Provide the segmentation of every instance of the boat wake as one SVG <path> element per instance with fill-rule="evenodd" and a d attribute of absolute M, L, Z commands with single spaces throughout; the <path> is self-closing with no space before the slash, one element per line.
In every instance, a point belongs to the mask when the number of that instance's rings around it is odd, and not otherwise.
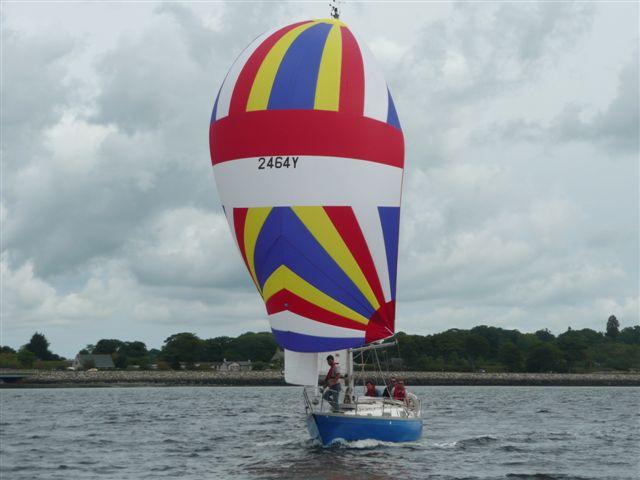
<path fill-rule="evenodd" d="M 424 449 L 426 445 L 416 442 L 388 442 L 371 439 L 367 439 L 351 441 L 347 441 L 342 439 L 338 439 L 323 448 L 353 449 L 356 450 L 361 450 L 385 448 L 396 448 L 417 450 L 418 449 Z M 318 441 L 316 444 L 321 445 Z"/>

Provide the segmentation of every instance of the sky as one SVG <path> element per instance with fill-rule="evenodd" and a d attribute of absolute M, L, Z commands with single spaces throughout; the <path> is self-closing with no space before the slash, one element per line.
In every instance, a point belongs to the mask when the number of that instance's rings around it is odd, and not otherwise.
<path fill-rule="evenodd" d="M 615 314 L 623 327 L 639 324 L 639 205 L 638 4 L 634 2 L 455 3 L 399 2 L 343 2 L 341 17 L 370 47 L 385 73 L 405 135 L 406 161 L 399 258 L 397 329 L 421 335 L 484 324 L 530 332 L 546 327 L 558 335 L 569 327 L 603 330 L 609 315 Z M 53 352 L 70 357 L 86 344 L 105 338 L 140 340 L 157 349 L 173 333 L 190 331 L 203 338 L 269 330 L 265 310 L 232 240 L 217 195 L 208 149 L 209 119 L 218 88 L 237 54 L 262 32 L 300 20 L 329 16 L 326 1 L 304 3 L 2 2 L 2 39 L 1 314 L 0 343 L 19 348 L 36 330 L 47 335 Z"/>

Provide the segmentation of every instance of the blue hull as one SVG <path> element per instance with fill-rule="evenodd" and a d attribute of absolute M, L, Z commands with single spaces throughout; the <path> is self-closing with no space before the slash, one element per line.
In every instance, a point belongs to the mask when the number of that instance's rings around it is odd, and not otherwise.
<path fill-rule="evenodd" d="M 388 442 L 409 442 L 418 440 L 422 434 L 423 424 L 421 419 L 403 419 L 381 418 L 359 417 L 339 415 L 313 414 L 307 416 L 307 426 L 311 436 L 319 440 L 325 446 L 337 440 L 352 441 L 370 439 Z"/>

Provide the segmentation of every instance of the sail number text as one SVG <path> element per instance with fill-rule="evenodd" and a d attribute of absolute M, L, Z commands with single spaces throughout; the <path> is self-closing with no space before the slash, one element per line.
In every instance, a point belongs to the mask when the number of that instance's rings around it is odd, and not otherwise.
<path fill-rule="evenodd" d="M 258 169 L 261 170 L 269 169 L 292 168 L 296 169 L 299 157 L 295 156 L 275 156 L 270 157 L 258 157 Z"/>

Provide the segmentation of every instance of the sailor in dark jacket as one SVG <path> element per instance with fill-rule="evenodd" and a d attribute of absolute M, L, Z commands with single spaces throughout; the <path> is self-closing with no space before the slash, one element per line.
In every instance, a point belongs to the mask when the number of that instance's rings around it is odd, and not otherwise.
<path fill-rule="evenodd" d="M 396 383 L 396 377 L 392 376 L 389 381 L 389 385 L 385 387 L 384 391 L 383 392 L 383 397 L 392 398 L 393 398 L 393 393 Z"/>

